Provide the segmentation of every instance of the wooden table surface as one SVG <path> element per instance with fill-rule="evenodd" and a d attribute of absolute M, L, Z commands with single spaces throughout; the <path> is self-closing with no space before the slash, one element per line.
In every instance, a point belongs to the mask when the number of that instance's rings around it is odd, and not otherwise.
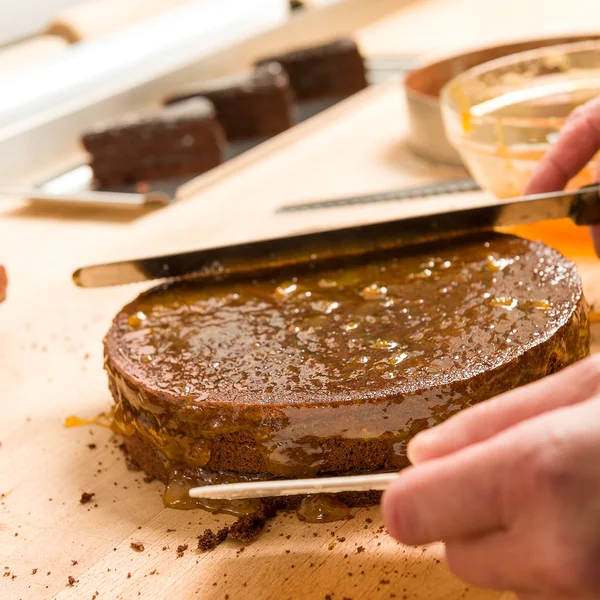
<path fill-rule="evenodd" d="M 111 401 L 102 367 L 102 337 L 119 308 L 147 285 L 82 291 L 71 284 L 70 274 L 75 268 L 88 263 L 192 248 L 412 213 L 438 205 L 472 205 L 485 199 L 483 193 L 318 213 L 275 215 L 276 206 L 299 200 L 412 185 L 462 175 L 458 170 L 435 168 L 413 157 L 404 144 L 406 129 L 402 96 L 397 83 L 370 89 L 239 160 L 200 178 L 181 201 L 169 208 L 132 218 L 104 212 L 58 212 L 11 202 L 0 207 L 0 261 L 7 265 L 10 279 L 9 298 L 0 308 L 0 371 L 2 375 L 2 418 L 0 422 L 0 516 L 1 598 L 258 598 L 263 599 L 378 598 L 499 600 L 510 595 L 470 588 L 449 574 L 440 545 L 414 549 L 399 546 L 382 532 L 378 508 L 355 510 L 353 520 L 325 525 L 303 525 L 292 515 L 280 515 L 263 536 L 240 553 L 241 546 L 228 542 L 207 555 L 196 552 L 197 537 L 205 528 L 231 520 L 198 511 L 177 511 L 161 508 L 161 484 L 143 482 L 141 474 L 128 471 L 108 431 L 98 427 L 64 428 L 64 419 L 72 414 L 90 418 L 109 408 Z M 78 501 L 83 491 L 96 494 L 92 503 L 81 505 Z M 143 543 L 143 553 L 132 550 L 131 542 Z M 177 546 L 189 544 L 182 557 L 177 557 Z"/>

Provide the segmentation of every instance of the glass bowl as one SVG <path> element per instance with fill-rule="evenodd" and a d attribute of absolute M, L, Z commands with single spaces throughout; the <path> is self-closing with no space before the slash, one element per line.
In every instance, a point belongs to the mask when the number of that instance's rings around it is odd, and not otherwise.
<path fill-rule="evenodd" d="M 483 189 L 489 190 L 499 198 L 508 198 L 522 195 L 527 182 L 537 165 L 557 136 L 569 115 L 575 108 L 600 94 L 600 41 L 585 41 L 528 51 L 489 62 L 467 71 L 450 81 L 444 88 L 441 95 L 443 121 L 448 139 L 457 150 L 473 177 Z M 592 248 L 586 234 L 563 222 L 525 229 L 538 233 L 527 236 L 543 239 L 569 254 L 575 254 L 572 246 L 585 245 L 584 253 Z M 590 183 L 595 180 L 595 160 L 589 163 L 566 187 L 574 188 Z"/>

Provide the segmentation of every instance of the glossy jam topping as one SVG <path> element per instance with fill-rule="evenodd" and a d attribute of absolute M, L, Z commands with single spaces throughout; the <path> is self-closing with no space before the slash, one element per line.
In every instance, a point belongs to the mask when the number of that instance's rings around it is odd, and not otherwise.
<path fill-rule="evenodd" d="M 112 428 L 114 423 L 112 412 L 110 413 L 102 413 L 96 417 L 92 418 L 83 418 L 76 416 L 70 416 L 65 419 L 65 427 L 70 428 L 88 425 L 97 425 L 105 427 Z M 117 432 L 122 434 L 122 430 L 120 427 Z"/>
<path fill-rule="evenodd" d="M 390 255 L 335 269 L 282 274 L 282 278 L 227 282 L 211 286 L 191 283 L 159 288 L 137 301 L 129 311 L 121 314 L 113 331 L 118 335 L 119 356 L 110 357 L 117 367 L 134 376 L 141 375 L 146 385 L 179 398 L 178 402 L 200 407 L 208 401 L 291 404 L 309 403 L 402 393 L 438 384 L 450 377 L 458 379 L 500 364 L 534 343 L 534 332 L 543 337 L 563 320 L 564 312 L 573 303 L 570 286 L 574 267 L 556 259 L 551 251 L 532 254 L 525 241 L 508 237 L 497 237 L 491 241 L 436 248 L 403 256 Z M 542 301 L 549 305 L 546 311 L 533 310 Z"/>
<path fill-rule="evenodd" d="M 302 521 L 314 523 L 326 523 L 341 520 L 347 517 L 350 512 L 348 506 L 336 497 L 332 495 L 320 494 L 310 495 L 303 498 L 297 510 L 297 516 Z"/>

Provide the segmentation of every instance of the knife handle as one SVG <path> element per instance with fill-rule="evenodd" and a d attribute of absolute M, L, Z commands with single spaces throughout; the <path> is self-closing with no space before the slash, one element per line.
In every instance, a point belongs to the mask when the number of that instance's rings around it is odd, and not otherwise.
<path fill-rule="evenodd" d="M 576 193 L 577 197 L 572 205 L 570 217 L 576 225 L 593 225 L 600 224 L 600 184 L 597 183 L 581 187 Z"/>

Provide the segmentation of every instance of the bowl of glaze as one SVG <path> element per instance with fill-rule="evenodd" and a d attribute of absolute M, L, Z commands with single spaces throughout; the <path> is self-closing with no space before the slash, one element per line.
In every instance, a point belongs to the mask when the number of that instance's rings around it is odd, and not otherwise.
<path fill-rule="evenodd" d="M 463 162 L 458 152 L 447 139 L 444 129 L 440 104 L 440 92 L 449 81 L 468 70 L 484 63 L 518 53 L 545 47 L 565 44 L 588 40 L 599 40 L 600 35 L 596 34 L 544 38 L 515 42 L 478 49 L 431 62 L 409 73 L 404 81 L 404 90 L 406 98 L 409 124 L 409 144 L 414 153 L 430 162 L 461 166 Z"/>
<path fill-rule="evenodd" d="M 600 41 L 586 41 L 532 50 L 489 62 L 469 70 L 450 81 L 443 89 L 441 95 L 442 114 L 446 135 L 477 182 L 500 198 L 508 198 L 521 195 L 535 168 L 550 146 L 555 141 L 571 112 L 580 105 L 600 95 Z M 593 182 L 594 171 L 591 163 L 571 184 L 571 188 Z"/>
<path fill-rule="evenodd" d="M 501 199 L 522 195 L 526 185 L 543 156 L 555 141 L 572 111 L 589 100 L 600 96 L 600 41 L 596 40 L 541 48 L 494 60 L 464 72 L 449 82 L 443 89 L 441 95 L 442 115 L 447 137 L 478 184 Z M 564 223 L 550 224 L 547 234 L 535 236 L 558 248 L 562 239 L 565 243 L 581 238 L 586 233 Z M 595 159 L 568 183 L 567 189 L 577 188 L 595 180 Z M 562 248 L 568 254 L 573 255 L 572 248 Z"/>

